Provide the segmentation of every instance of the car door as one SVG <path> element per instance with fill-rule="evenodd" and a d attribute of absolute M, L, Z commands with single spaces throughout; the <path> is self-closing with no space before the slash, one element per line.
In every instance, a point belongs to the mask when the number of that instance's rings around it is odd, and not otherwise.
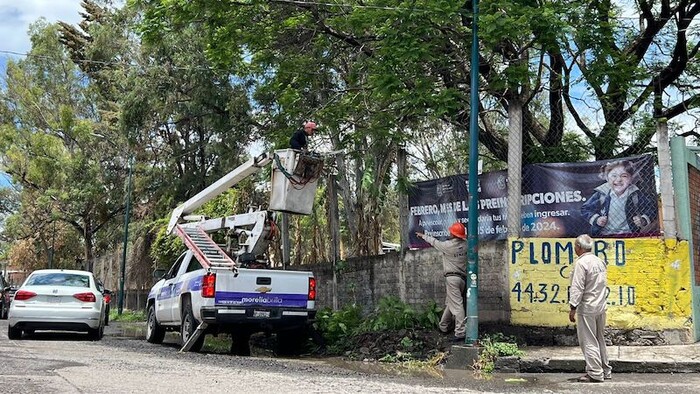
<path fill-rule="evenodd" d="M 192 253 L 188 257 L 187 255 L 181 264 L 179 278 L 187 277 L 187 278 L 176 283 L 173 288 L 175 295 L 173 303 L 171 304 L 173 321 L 180 322 L 182 315 L 182 306 L 180 300 L 182 294 L 191 291 L 188 287 L 189 283 L 188 282 L 192 279 L 192 275 L 185 275 L 188 273 L 202 269 L 202 267 L 198 260 L 197 260 Z"/>
<path fill-rule="evenodd" d="M 156 316 L 159 322 L 163 324 L 171 324 L 175 322 L 179 323 L 179 315 L 176 320 L 173 317 L 173 304 L 176 303 L 179 305 L 179 301 L 177 299 L 176 289 L 175 285 L 178 277 L 178 273 L 183 262 L 190 253 L 186 252 L 179 257 L 164 277 L 165 281 L 159 292 L 156 296 L 157 300 Z"/>

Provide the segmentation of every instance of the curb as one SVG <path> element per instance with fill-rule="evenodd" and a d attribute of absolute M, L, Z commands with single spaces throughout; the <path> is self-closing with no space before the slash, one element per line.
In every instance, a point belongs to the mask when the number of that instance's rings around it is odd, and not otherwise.
<path fill-rule="evenodd" d="M 513 356 L 511 357 L 502 357 L 497 359 L 494 366 L 494 372 L 509 373 L 579 373 L 585 370 L 585 363 L 583 359 L 578 360 L 568 359 L 544 358 L 546 359 L 522 358 Z M 700 372 L 700 362 L 692 361 L 642 361 L 620 360 L 609 360 L 614 373 L 695 373 Z"/>

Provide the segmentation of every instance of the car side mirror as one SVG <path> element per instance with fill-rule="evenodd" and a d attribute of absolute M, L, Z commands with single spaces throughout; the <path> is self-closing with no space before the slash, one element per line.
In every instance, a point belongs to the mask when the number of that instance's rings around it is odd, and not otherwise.
<path fill-rule="evenodd" d="M 163 278 L 165 275 L 167 271 L 164 269 L 156 269 L 153 273 L 153 277 L 155 280 L 159 280 Z"/>

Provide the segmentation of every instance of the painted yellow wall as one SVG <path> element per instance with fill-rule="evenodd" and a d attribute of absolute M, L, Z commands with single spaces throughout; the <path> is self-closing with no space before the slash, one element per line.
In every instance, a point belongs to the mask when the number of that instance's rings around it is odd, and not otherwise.
<path fill-rule="evenodd" d="M 666 241 L 658 239 L 638 238 L 634 239 L 598 239 L 595 244 L 594 252 L 608 264 L 608 283 L 609 287 L 607 325 L 612 328 L 629 329 L 633 328 L 654 330 L 688 328 L 692 327 L 691 316 L 690 256 L 688 241 Z M 575 257 L 573 249 L 574 239 L 552 238 L 509 239 L 509 259 L 511 323 L 518 325 L 559 327 L 568 325 L 568 295 L 569 277 Z"/>

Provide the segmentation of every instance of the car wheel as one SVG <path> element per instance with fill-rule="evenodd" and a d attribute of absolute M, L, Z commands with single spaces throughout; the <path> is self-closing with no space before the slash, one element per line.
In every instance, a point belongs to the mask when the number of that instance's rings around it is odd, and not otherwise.
<path fill-rule="evenodd" d="M 191 304 L 189 301 L 185 301 L 183 307 L 183 311 L 181 325 L 181 339 L 183 347 L 186 342 L 194 333 L 198 327 L 199 323 L 195 318 L 193 314 Z M 190 351 L 199 352 L 203 346 L 204 342 L 205 335 L 203 333 L 192 345 L 190 348 Z"/>
<path fill-rule="evenodd" d="M 109 305 L 106 306 L 105 319 L 105 326 L 108 326 L 109 324 L 109 317 L 110 309 Z"/>
<path fill-rule="evenodd" d="M 21 339 L 22 335 L 22 330 L 17 328 L 8 326 L 8 338 L 11 340 L 16 340 Z"/>
<path fill-rule="evenodd" d="M 159 344 L 163 342 L 165 335 L 165 330 L 157 321 L 155 311 L 155 306 L 151 305 L 148 310 L 147 324 L 146 333 L 146 340 L 150 343 Z"/>
<path fill-rule="evenodd" d="M 92 340 L 97 341 L 101 340 L 104 334 L 104 326 L 103 322 L 100 322 L 100 324 L 98 328 L 94 329 L 88 329 L 88 337 Z"/>

